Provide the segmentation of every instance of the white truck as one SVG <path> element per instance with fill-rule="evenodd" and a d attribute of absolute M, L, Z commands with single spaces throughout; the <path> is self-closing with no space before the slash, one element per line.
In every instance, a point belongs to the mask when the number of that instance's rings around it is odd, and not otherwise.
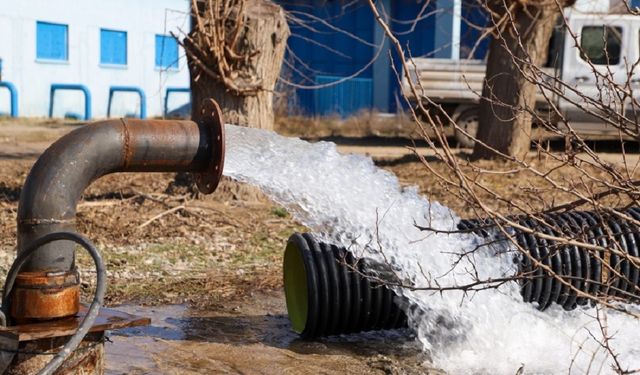
<path fill-rule="evenodd" d="M 601 91 L 596 82 L 596 77 L 591 66 L 586 60 L 590 61 L 596 69 L 604 73 L 610 72 L 615 82 L 621 84 L 629 81 L 632 89 L 640 90 L 640 66 L 633 65 L 640 60 L 640 17 L 631 15 L 569 13 L 568 24 L 571 30 L 575 33 L 584 53 L 575 47 L 575 41 L 569 33 L 558 27 L 551 41 L 548 61 L 544 69 L 551 75 L 561 78 L 563 82 L 576 88 L 578 92 L 597 99 Z M 410 64 L 410 76 L 414 82 L 419 81 L 423 89 L 424 96 L 443 107 L 460 127 L 465 128 L 471 135 L 476 133 L 478 126 L 478 105 L 485 74 L 485 63 L 480 60 L 460 60 L 421 58 L 415 58 L 415 64 Z M 575 130 L 586 137 L 599 138 L 618 135 L 617 129 L 600 121 L 571 104 L 571 100 L 580 100 L 579 95 L 566 89 L 563 96 L 554 95 L 550 99 Z M 457 131 L 454 136 L 461 145 L 469 147 L 473 145 L 473 141 Z M 549 104 L 539 92 L 537 110 L 542 111 L 548 110 Z M 413 102 L 417 100 L 411 93 L 408 83 L 405 78 L 402 83 L 403 90 Z"/>

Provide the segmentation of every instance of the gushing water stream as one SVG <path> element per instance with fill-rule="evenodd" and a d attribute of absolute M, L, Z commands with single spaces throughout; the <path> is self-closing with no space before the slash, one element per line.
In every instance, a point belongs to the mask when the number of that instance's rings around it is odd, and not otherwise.
<path fill-rule="evenodd" d="M 469 272 L 474 267 L 481 279 L 500 277 L 514 273 L 513 254 L 484 247 L 470 259 L 465 258 L 451 271 L 458 254 L 475 248 L 481 240 L 471 235 L 426 233 L 416 229 L 415 224 L 446 231 L 455 230 L 458 218 L 451 210 L 418 194 L 416 188 L 403 188 L 392 173 L 378 169 L 370 158 L 357 155 L 340 155 L 334 144 L 323 142 L 313 144 L 294 138 L 281 137 L 272 132 L 226 125 L 227 150 L 224 173 L 229 177 L 258 187 L 273 200 L 284 207 L 300 222 L 325 239 L 347 246 L 360 255 L 383 261 L 381 248 L 386 259 L 405 282 L 424 286 L 434 279 L 441 285 L 462 285 L 474 281 Z M 407 310 L 412 325 L 424 347 L 431 355 L 435 365 L 451 373 L 514 374 L 523 365 L 525 373 L 611 373 L 612 356 L 597 343 L 603 337 L 593 308 L 581 308 L 567 312 L 556 306 L 540 313 L 534 305 L 523 303 L 516 283 L 508 283 L 498 289 L 490 289 L 466 296 L 460 291 L 445 292 L 398 290 L 414 307 Z M 614 337 L 610 344 L 618 355 L 618 360 L 630 369 L 640 368 L 640 325 L 636 319 L 610 311 L 607 315 L 608 334 Z"/>

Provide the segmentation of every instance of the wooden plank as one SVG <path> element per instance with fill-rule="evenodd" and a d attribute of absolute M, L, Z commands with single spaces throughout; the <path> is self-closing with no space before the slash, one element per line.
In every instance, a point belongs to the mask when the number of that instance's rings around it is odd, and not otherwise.
<path fill-rule="evenodd" d="M 49 321 L 30 324 L 19 325 L 8 327 L 10 331 L 18 333 L 19 341 L 29 341 L 46 338 L 66 336 L 74 334 L 77 330 L 88 309 L 84 304 L 77 315 L 72 317 Z M 101 308 L 99 314 L 89 332 L 97 332 L 124 328 L 129 327 L 149 325 L 151 321 L 150 318 L 137 316 L 112 309 L 106 308 Z"/>

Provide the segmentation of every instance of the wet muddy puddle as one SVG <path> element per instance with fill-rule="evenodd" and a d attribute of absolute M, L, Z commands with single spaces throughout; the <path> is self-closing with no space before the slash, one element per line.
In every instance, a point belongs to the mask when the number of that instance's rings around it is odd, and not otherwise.
<path fill-rule="evenodd" d="M 117 307 L 121 311 L 152 318 L 152 325 L 111 332 L 105 347 L 107 374 L 334 374 L 351 373 L 360 374 L 411 374 L 434 373 L 428 366 L 428 359 L 409 330 L 386 331 L 333 337 L 314 342 L 303 341 L 291 330 L 284 303 L 284 294 L 280 291 L 257 293 L 238 301 L 224 303 L 208 309 L 192 309 L 184 305 L 175 305 L 148 307 L 128 305 Z"/>

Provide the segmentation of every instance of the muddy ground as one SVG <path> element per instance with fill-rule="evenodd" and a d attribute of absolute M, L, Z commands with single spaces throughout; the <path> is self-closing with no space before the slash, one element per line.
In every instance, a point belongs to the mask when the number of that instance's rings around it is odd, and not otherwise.
<path fill-rule="evenodd" d="M 408 331 L 362 335 L 328 339 L 313 343 L 300 341 L 290 330 L 282 290 L 281 260 L 286 240 L 294 231 L 305 231 L 284 209 L 275 205 L 258 191 L 226 179 L 214 194 L 206 196 L 196 194 L 172 173 L 153 174 L 120 174 L 107 176 L 97 181 L 87 189 L 78 210 L 79 231 L 94 241 L 102 251 L 108 268 L 107 304 L 153 318 L 152 326 L 111 333 L 113 343 L 107 343 L 109 373 L 227 373 L 302 374 L 329 373 L 435 373 L 428 366 L 428 359 Z M 60 122 L 0 120 L 0 276 L 2 280 L 15 255 L 16 211 L 21 187 L 30 168 L 42 150 L 61 135 L 81 125 Z M 356 152 L 372 155 L 379 165 L 395 173 L 404 185 L 418 185 L 421 192 L 451 207 L 462 216 L 472 216 L 465 206 L 434 182 L 434 175 L 409 154 L 408 141 L 398 138 L 366 142 L 338 137 L 343 152 Z M 496 176 L 489 176 L 496 188 L 515 197 L 525 194 L 515 183 Z M 84 291 L 90 294 L 92 277 L 87 256 L 80 256 Z M 428 157 L 430 152 L 422 146 L 418 151 Z M 291 134 L 293 127 L 282 131 Z M 435 168 L 444 168 L 433 161 Z M 322 136 L 336 136 L 331 132 Z"/>

